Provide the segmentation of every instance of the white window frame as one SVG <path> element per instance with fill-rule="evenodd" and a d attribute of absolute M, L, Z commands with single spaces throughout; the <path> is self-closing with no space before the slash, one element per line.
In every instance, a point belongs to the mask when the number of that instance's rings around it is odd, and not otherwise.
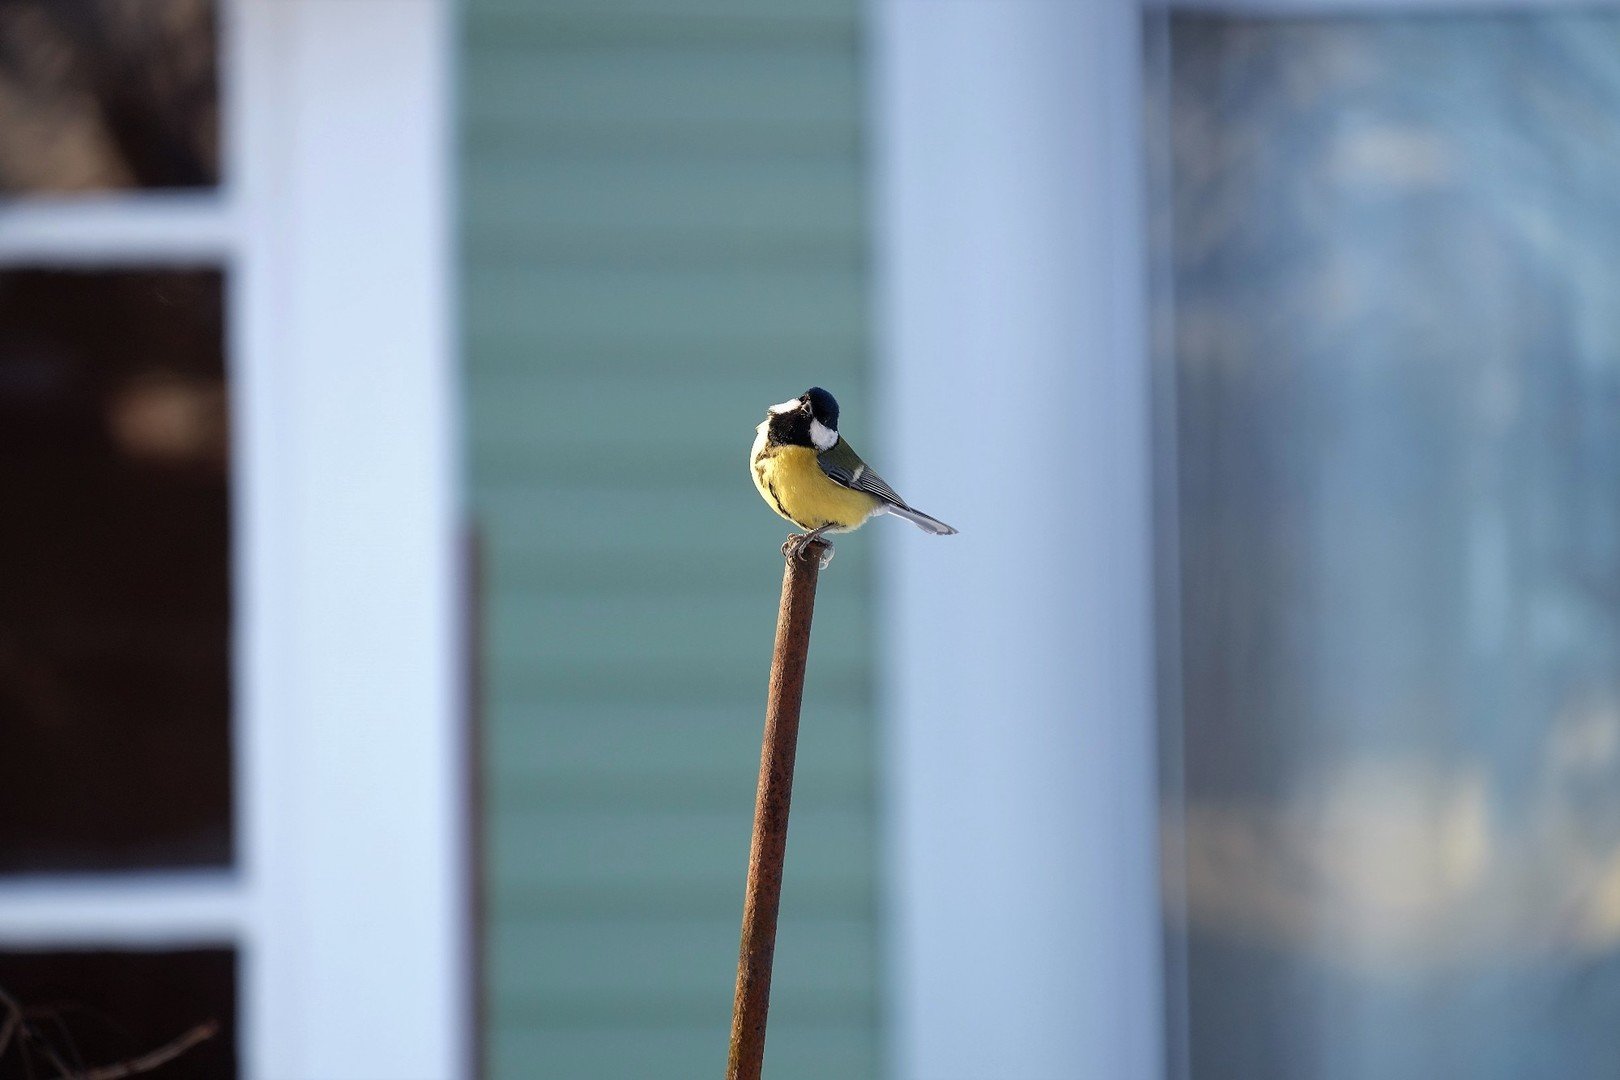
<path fill-rule="evenodd" d="M 19 199 L 0 208 L 0 266 L 221 266 L 226 272 L 227 357 L 232 409 L 234 709 L 237 863 L 233 870 L 25 876 L 0 879 L 0 948 L 136 947 L 227 944 L 237 947 L 240 1067 L 246 1079 L 433 1080 L 471 1073 L 470 967 L 460 610 L 458 408 L 453 354 L 449 112 L 452 28 L 449 0 L 219 0 L 224 181 L 217 194 L 136 193 Z"/>

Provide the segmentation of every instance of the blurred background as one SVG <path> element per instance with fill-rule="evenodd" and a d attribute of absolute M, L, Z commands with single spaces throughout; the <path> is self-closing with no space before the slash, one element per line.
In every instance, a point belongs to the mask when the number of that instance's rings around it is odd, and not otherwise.
<path fill-rule="evenodd" d="M 1620 616 L 1620 425 L 1620 232 L 1606 211 L 1620 178 L 1620 18 L 1611 13 L 1501 10 L 1489 14 L 1376 12 L 1314 19 L 1174 15 L 1164 29 L 1165 230 L 1164 361 L 1176 370 L 1183 813 L 1167 878 L 1187 1021 L 1184 1066 L 1194 1075 L 1362 1077 L 1600 1077 L 1620 1073 L 1620 1044 L 1605 1018 L 1620 998 Z"/>
<path fill-rule="evenodd" d="M 906 496 L 964 531 L 942 542 L 887 521 L 841 541 L 818 598 L 773 989 L 767 1075 L 911 1080 L 1613 1078 L 1620 1063 L 1620 216 L 1620 11 L 1553 0 L 1086 0 L 11 0 L 0 4 L 0 579 L 0 991 L 0 1080 L 137 1057 L 212 1019 L 222 1030 L 155 1074 L 180 1078 L 688 1077 L 723 1065 L 784 524 L 762 507 L 743 470 L 763 408 L 819 384 L 839 396 L 845 434 Z"/>

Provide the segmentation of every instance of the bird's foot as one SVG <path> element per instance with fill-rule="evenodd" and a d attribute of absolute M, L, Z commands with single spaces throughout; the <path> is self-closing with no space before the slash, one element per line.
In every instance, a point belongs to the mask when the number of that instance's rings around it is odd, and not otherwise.
<path fill-rule="evenodd" d="M 789 561 L 797 559 L 803 554 L 805 549 L 815 538 L 813 532 L 803 534 L 793 534 L 789 536 L 782 546 L 782 553 Z"/>
<path fill-rule="evenodd" d="M 834 552 L 833 545 L 823 538 L 824 528 L 813 530 L 807 533 L 790 535 L 783 545 L 782 552 L 785 558 L 792 560 L 800 558 L 811 544 L 819 541 L 824 546 L 819 558 L 819 569 L 826 569 L 832 560 Z"/>

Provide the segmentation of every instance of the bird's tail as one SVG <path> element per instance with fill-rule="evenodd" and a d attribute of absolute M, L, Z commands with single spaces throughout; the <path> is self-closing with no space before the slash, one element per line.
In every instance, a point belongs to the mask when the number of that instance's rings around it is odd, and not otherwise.
<path fill-rule="evenodd" d="M 958 530 L 931 516 L 906 506 L 890 503 L 883 506 L 886 512 L 906 519 L 931 535 L 955 535 Z"/>

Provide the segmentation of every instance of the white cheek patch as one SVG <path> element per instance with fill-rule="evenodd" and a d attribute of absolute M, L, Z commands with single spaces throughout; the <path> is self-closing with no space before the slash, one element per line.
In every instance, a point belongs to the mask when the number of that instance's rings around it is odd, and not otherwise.
<path fill-rule="evenodd" d="M 767 411 L 774 415 L 780 415 L 793 412 L 801 407 L 801 402 L 797 399 L 796 399 L 770 406 Z"/>
<path fill-rule="evenodd" d="M 825 451 L 837 444 L 839 437 L 836 431 L 825 426 L 818 420 L 812 419 L 810 427 L 810 437 L 813 444 L 818 451 Z"/>

